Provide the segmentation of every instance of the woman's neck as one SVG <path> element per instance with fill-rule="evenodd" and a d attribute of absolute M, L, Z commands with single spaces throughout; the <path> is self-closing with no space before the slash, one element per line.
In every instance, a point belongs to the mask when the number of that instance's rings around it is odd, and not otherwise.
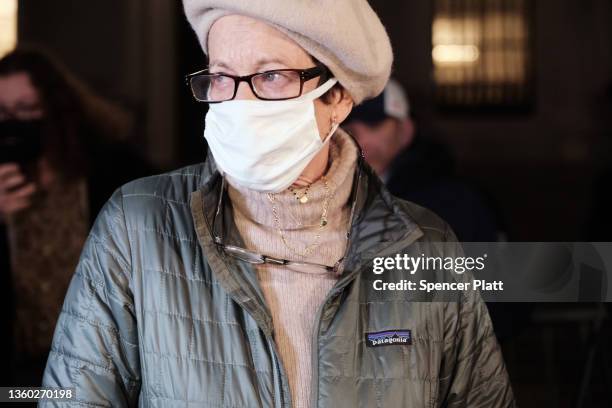
<path fill-rule="evenodd" d="M 322 177 L 327 171 L 329 167 L 329 161 L 330 152 L 329 143 L 326 143 L 324 146 L 310 162 L 298 178 L 292 185 L 296 187 L 305 187 L 314 183 Z"/>

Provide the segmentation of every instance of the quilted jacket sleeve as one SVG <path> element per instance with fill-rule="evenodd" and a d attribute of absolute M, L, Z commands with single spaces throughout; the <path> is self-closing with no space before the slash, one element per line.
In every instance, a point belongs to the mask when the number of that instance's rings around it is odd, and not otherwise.
<path fill-rule="evenodd" d="M 43 387 L 74 387 L 76 396 L 73 400 L 61 401 L 40 401 L 39 407 L 61 406 L 131 407 L 137 405 L 140 388 L 140 369 L 137 328 L 130 280 L 131 264 L 129 242 L 122 205 L 121 192 L 117 190 L 103 208 L 98 216 L 84 247 L 78 265 L 70 283 L 58 321 L 43 378 Z"/>
<path fill-rule="evenodd" d="M 441 406 L 449 408 L 508 408 L 516 406 L 511 385 L 504 361 L 486 305 L 478 291 L 466 290 L 459 302 L 448 304 L 445 313 L 445 325 L 446 329 L 444 346 L 445 372 L 440 382 L 442 402 Z M 459 245 L 455 243 L 456 253 L 462 256 L 463 252 Z M 456 240 L 452 231 L 448 231 L 450 243 Z M 472 275 L 466 272 L 461 278 L 471 281 Z"/>

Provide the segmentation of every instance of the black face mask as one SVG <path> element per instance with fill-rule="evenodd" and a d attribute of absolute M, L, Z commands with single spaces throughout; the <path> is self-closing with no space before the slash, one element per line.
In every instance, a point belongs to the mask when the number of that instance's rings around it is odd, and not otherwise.
<path fill-rule="evenodd" d="M 0 163 L 15 162 L 23 166 L 33 163 L 42 155 L 42 136 L 43 120 L 39 119 L 35 120 L 21 120 L 9 119 L 11 120 L 0 121 Z"/>

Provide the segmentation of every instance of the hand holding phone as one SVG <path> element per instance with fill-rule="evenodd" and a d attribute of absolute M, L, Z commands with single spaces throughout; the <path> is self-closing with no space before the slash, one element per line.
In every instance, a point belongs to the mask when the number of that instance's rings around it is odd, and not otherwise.
<path fill-rule="evenodd" d="M 0 219 L 4 219 L 9 215 L 31 206 L 31 196 L 36 191 L 37 187 L 34 182 L 28 182 L 25 176 L 17 163 L 5 163 L 0 165 Z"/>

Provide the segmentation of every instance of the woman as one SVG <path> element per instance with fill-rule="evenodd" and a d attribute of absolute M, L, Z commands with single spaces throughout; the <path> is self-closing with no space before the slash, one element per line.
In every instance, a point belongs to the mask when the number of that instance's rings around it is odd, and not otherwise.
<path fill-rule="evenodd" d="M 3 284 L 3 326 L 9 335 L 3 336 L 3 349 L 7 351 L 7 363 L 2 372 L 3 384 L 39 385 L 51 343 L 53 332 L 63 299 L 93 219 L 116 187 L 148 170 L 107 135 L 117 137 L 127 130 L 128 122 L 126 114 L 94 95 L 45 54 L 37 50 L 19 48 L 0 59 L 0 256 Z M 115 164 L 114 171 L 101 170 L 101 159 L 112 155 Z"/>
<path fill-rule="evenodd" d="M 212 158 L 205 163 L 125 185 L 114 194 L 94 227 L 69 290 L 45 374 L 44 386 L 75 386 L 78 401 L 102 406 L 353 407 L 445 406 L 492 407 L 513 405 L 512 392 L 486 309 L 477 293 L 465 292 L 456 302 L 429 302 L 407 293 L 374 291 L 372 259 L 397 253 L 445 255 L 435 242 L 453 241 L 452 231 L 431 212 L 391 197 L 361 158 L 357 144 L 339 126 L 355 104 L 380 92 L 388 78 L 392 59 L 389 41 L 382 25 L 365 0 L 313 2 L 185 0 L 185 12 L 210 60 L 206 70 L 187 76 L 196 100 L 210 103 L 205 132 Z M 389 276 L 401 277 L 401 271 L 389 271 Z"/>

